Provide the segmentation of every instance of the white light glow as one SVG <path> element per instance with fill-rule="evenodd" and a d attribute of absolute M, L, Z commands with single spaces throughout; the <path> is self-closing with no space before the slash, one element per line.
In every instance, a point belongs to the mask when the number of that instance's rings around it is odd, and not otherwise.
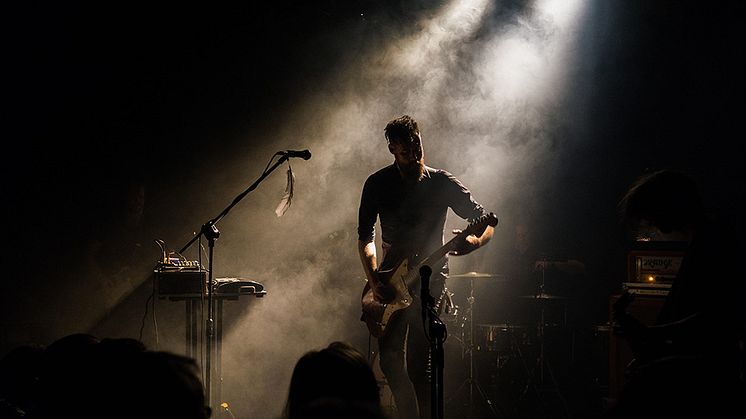
<path fill-rule="evenodd" d="M 437 56 L 447 47 L 469 37 L 478 29 L 484 14 L 488 10 L 487 5 L 490 0 L 466 0 L 452 2 L 435 16 L 421 23 L 423 30 L 412 37 L 390 45 L 389 53 L 394 54 L 394 63 L 397 70 L 409 73 L 420 73 L 424 70 L 423 65 L 441 65 Z"/>
<path fill-rule="evenodd" d="M 536 3 L 536 8 L 543 13 L 552 19 L 558 27 L 565 28 L 573 28 L 580 14 L 581 8 L 585 2 L 584 0 L 538 0 Z"/>

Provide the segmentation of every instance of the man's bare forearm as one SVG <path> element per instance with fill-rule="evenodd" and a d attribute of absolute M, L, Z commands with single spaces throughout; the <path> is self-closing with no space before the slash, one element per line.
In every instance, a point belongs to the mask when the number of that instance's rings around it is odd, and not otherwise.
<path fill-rule="evenodd" d="M 374 287 L 379 285 L 377 277 L 375 273 L 377 269 L 377 255 L 374 241 L 365 242 L 358 240 L 358 249 L 363 269 L 370 284 Z"/>

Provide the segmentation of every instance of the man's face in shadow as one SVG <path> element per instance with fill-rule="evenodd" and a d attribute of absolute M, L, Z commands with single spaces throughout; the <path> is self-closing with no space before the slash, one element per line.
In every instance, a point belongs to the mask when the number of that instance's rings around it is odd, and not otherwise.
<path fill-rule="evenodd" d="M 411 138 L 391 138 L 388 145 L 390 152 L 394 155 L 396 164 L 404 178 L 411 179 L 419 179 L 424 172 L 424 153 L 420 137 L 416 136 Z"/>

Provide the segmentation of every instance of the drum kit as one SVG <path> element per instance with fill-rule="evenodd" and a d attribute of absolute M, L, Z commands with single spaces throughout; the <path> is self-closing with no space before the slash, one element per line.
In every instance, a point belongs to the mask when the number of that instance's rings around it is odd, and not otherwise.
<path fill-rule="evenodd" d="M 448 335 L 456 338 L 460 346 L 462 358 L 468 365 L 463 368 L 469 374 L 445 402 L 450 403 L 463 399 L 462 391 L 467 391 L 466 405 L 469 418 L 489 416 L 502 418 L 510 416 L 508 410 L 515 410 L 514 404 L 523 399 L 529 404 L 528 398 L 551 392 L 563 399 L 546 353 L 546 336 L 547 328 L 563 327 L 567 321 L 567 297 L 547 293 L 544 288 L 544 277 L 541 271 L 535 293 L 513 296 L 514 306 L 526 306 L 532 315 L 521 322 L 515 322 L 505 319 L 495 322 L 479 322 L 475 310 L 477 299 L 475 292 L 475 283 L 510 284 L 510 279 L 504 275 L 478 272 L 468 272 L 449 275 L 444 293 L 446 297 L 442 318 L 449 327 Z M 483 384 L 488 384 L 490 389 L 497 387 L 495 376 L 508 375 L 503 381 L 510 381 L 515 388 L 511 389 L 512 397 L 510 401 L 501 401 L 495 391 L 488 392 Z M 466 285 L 464 308 L 455 303 L 453 288 Z M 477 377 L 492 377 L 490 383 L 480 383 Z M 487 366 L 480 363 L 486 358 L 490 360 Z M 485 375 L 486 369 L 493 370 Z M 491 295 L 482 294 L 488 299 Z"/>

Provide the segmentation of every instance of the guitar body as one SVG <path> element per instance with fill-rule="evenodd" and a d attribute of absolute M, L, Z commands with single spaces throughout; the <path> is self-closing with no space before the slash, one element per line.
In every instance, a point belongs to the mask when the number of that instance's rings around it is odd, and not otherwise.
<path fill-rule="evenodd" d="M 462 240 L 467 236 L 473 234 L 478 236 L 482 234 L 488 226 L 494 227 L 498 222 L 497 217 L 492 213 L 481 217 L 473 222 L 464 230 L 426 258 L 410 266 L 410 259 L 405 259 L 392 271 L 378 272 L 380 281 L 390 287 L 394 296 L 391 301 L 383 302 L 376 299 L 370 286 L 367 282 L 362 293 L 362 313 L 361 320 L 365 322 L 371 335 L 378 338 L 384 335 L 393 317 L 400 311 L 408 308 L 414 302 L 410 290 L 420 278 L 419 271 L 420 267 L 427 265 L 436 266 L 446 257 L 448 252 L 454 249 L 457 241 Z"/>
<path fill-rule="evenodd" d="M 394 298 L 388 303 L 384 303 L 377 300 L 374 295 L 373 291 L 367 282 L 364 288 L 362 295 L 362 315 L 361 319 L 365 322 L 372 336 L 378 338 L 384 335 L 391 320 L 399 311 L 407 308 L 411 305 L 413 300 L 407 283 L 407 279 L 409 272 L 408 265 L 408 261 L 405 260 L 397 266 L 392 275 L 387 278 L 381 278 L 382 281 L 390 286 L 395 294 Z"/>

